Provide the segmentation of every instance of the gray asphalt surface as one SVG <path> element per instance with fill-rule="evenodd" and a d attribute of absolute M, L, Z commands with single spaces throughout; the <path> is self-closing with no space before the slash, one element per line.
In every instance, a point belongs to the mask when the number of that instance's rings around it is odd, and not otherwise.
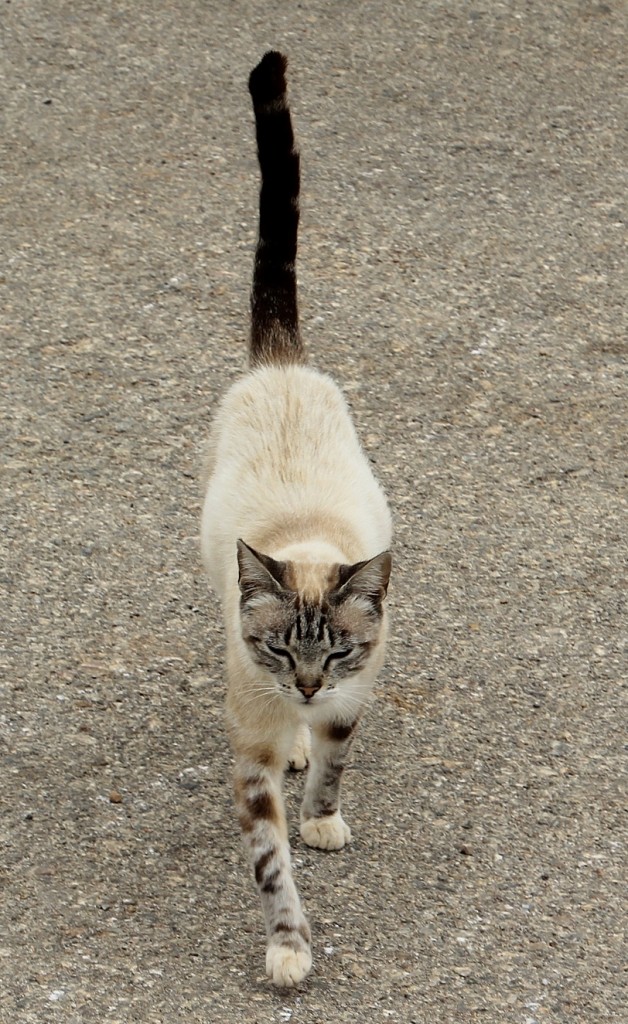
<path fill-rule="evenodd" d="M 563 1024 L 626 1021 L 626 878 L 627 397 L 626 356 L 626 5 L 622 3 L 440 2 L 251 3 L 36 1 L 3 3 L 1 174 L 2 597 L 2 809 L 1 1024 L 360 1022 Z M 259 184 L 246 76 L 270 45 L 290 55 L 292 107 L 302 152 L 303 208 L 299 271 L 304 332 L 313 361 L 344 383 L 363 437 L 393 504 L 396 530 L 391 655 L 347 773 L 344 804 L 355 842 L 340 854 L 324 855 L 301 845 L 296 826 L 300 778 L 287 779 L 296 875 L 314 931 L 315 971 L 297 993 L 273 990 L 264 978 L 262 920 L 232 812 L 229 753 L 222 718 L 222 637 L 218 609 L 202 578 L 197 545 L 199 455 L 217 397 L 243 368 Z"/>

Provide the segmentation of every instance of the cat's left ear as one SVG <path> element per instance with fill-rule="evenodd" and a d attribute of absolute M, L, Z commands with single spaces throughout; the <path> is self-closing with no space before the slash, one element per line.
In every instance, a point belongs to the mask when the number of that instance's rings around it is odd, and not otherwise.
<path fill-rule="evenodd" d="M 276 560 L 253 549 L 239 538 L 237 544 L 237 552 L 239 571 L 239 585 L 243 601 L 247 601 L 254 597 L 262 594 L 278 596 L 288 588 L 286 585 L 287 563 Z"/>
<path fill-rule="evenodd" d="M 368 599 L 374 606 L 379 607 L 386 596 L 392 565 L 392 557 L 390 551 L 385 551 L 371 559 L 350 565 L 340 565 L 339 570 L 339 582 L 336 589 L 337 596 L 342 600 L 352 597 L 362 597 Z"/>

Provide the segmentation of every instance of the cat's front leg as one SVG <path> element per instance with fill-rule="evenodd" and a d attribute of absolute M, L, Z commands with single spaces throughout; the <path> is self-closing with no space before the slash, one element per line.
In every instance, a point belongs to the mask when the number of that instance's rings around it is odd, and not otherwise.
<path fill-rule="evenodd" d="M 346 761 L 358 722 L 349 724 L 332 722 L 317 726 L 313 730 L 313 741 L 308 774 L 301 811 L 301 836 L 308 845 L 316 848 L 334 850 L 340 849 L 351 840 L 351 833 L 340 812 L 340 785 Z"/>
<path fill-rule="evenodd" d="M 300 900 L 293 880 L 281 785 L 284 763 L 267 754 L 258 759 L 240 758 L 236 761 L 235 792 L 237 811 L 244 838 L 254 870 L 265 918 L 267 937 L 266 971 L 275 984 L 286 987 L 297 985 L 310 971 L 312 963 L 309 926 L 301 908 Z"/>
<path fill-rule="evenodd" d="M 306 768 L 310 758 L 311 742 L 310 728 L 307 724 L 301 723 L 297 730 L 288 759 L 288 766 L 290 770 L 296 771 L 300 771 Z"/>

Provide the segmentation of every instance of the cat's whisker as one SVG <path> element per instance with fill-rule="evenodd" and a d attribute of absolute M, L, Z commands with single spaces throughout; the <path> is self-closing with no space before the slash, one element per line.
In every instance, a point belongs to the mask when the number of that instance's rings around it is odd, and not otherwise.
<path fill-rule="evenodd" d="M 266 690 L 261 690 L 257 689 L 253 692 L 249 691 L 248 696 L 243 695 L 242 705 L 243 709 L 246 708 L 257 707 L 261 710 L 271 706 L 274 698 L 278 695 L 275 688 L 270 688 Z"/>
<path fill-rule="evenodd" d="M 339 709 L 343 712 L 349 712 L 352 714 L 356 714 L 362 711 L 364 707 L 364 701 L 358 698 L 347 695 L 339 698 L 338 703 Z"/>

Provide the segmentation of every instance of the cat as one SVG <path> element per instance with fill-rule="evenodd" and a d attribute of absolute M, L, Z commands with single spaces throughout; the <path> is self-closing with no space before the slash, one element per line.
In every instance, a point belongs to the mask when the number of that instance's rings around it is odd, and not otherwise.
<path fill-rule="evenodd" d="M 225 394 L 212 424 L 204 476 L 205 492 L 201 530 L 202 557 L 210 582 L 221 599 L 226 629 L 227 726 L 235 761 L 234 790 L 237 813 L 261 898 L 267 931 L 266 972 L 277 986 L 297 986 L 312 966 L 310 932 L 292 876 L 282 786 L 286 765 L 301 769 L 309 762 L 300 820 L 301 839 L 311 847 L 338 851 L 352 836 L 340 812 L 339 789 L 346 758 L 384 657 L 387 629 L 386 596 L 391 568 L 391 518 L 386 499 L 360 446 L 345 400 L 332 378 L 307 366 L 298 321 L 295 265 L 299 216 L 300 166 L 286 94 L 286 57 L 270 50 L 250 74 L 249 87 L 253 102 L 261 178 L 259 231 L 251 297 L 250 371 Z"/>

